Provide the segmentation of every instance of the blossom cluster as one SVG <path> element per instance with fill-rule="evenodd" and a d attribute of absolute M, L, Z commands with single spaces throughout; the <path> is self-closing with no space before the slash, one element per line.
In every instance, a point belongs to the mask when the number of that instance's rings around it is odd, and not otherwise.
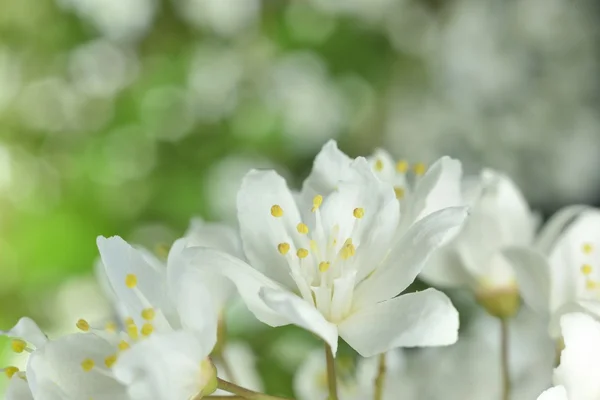
<path fill-rule="evenodd" d="M 173 243 L 164 259 L 119 237 L 97 237 L 99 280 L 113 303 L 118 320 L 105 323 L 81 319 L 75 323 L 79 332 L 51 339 L 27 316 L 1 335 L 9 336 L 14 353 L 29 353 L 26 370 L 10 366 L 2 369 L 10 380 L 7 400 L 195 400 L 233 395 L 239 399 L 282 399 L 262 393 L 254 370 L 225 338 L 222 315 L 232 298 L 239 296 L 257 320 L 272 327 L 294 324 L 324 341 L 326 351 L 309 355 L 295 378 L 297 399 L 480 399 L 500 398 L 592 400 L 600 398 L 600 321 L 600 211 L 588 206 L 571 206 L 559 211 L 544 225 L 508 176 L 488 168 L 476 176 L 463 176 L 460 161 L 444 156 L 430 166 L 394 160 L 385 150 L 377 150 L 371 157 L 351 159 L 333 141 L 326 144 L 314 161 L 313 169 L 298 191 L 290 190 L 282 177 L 270 170 L 251 170 L 244 178 L 237 196 L 237 227 L 195 220 L 184 236 Z M 470 294 L 477 305 L 476 320 L 459 334 L 459 314 L 448 295 L 434 287 L 421 291 L 407 290 L 417 277 L 435 287 Z M 359 354 L 356 366 L 336 356 L 340 338 Z M 456 380 L 452 370 L 461 370 L 463 381 Z M 417 353 L 401 348 L 430 347 Z"/>

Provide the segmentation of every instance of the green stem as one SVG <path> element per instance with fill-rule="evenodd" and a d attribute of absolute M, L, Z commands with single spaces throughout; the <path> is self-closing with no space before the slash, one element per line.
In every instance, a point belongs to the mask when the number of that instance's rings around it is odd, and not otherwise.
<path fill-rule="evenodd" d="M 510 380 L 509 357 L 509 318 L 500 318 L 501 328 L 501 359 L 502 381 L 502 400 L 509 400 L 510 398 L 511 385 Z"/>
<path fill-rule="evenodd" d="M 337 385 L 337 380 L 335 366 L 335 359 L 334 359 L 331 347 L 326 343 L 325 346 L 325 352 L 327 367 L 327 374 L 328 382 L 329 396 L 327 400 L 338 400 Z"/>
<path fill-rule="evenodd" d="M 275 396 L 271 396 L 266 394 L 260 393 L 247 389 L 224 380 L 217 377 L 218 384 L 218 388 L 220 389 L 236 395 L 244 399 L 251 400 L 290 400 L 285 398 Z"/>
<path fill-rule="evenodd" d="M 384 353 L 379 356 L 379 362 L 378 373 L 376 377 L 375 382 L 374 400 L 382 400 L 383 396 L 385 380 L 386 372 L 386 358 Z"/>
<path fill-rule="evenodd" d="M 245 398 L 241 396 L 234 396 L 216 395 L 210 395 L 212 396 L 204 397 L 204 399 L 221 399 L 226 400 L 224 399 L 231 400 L 245 400 Z"/>

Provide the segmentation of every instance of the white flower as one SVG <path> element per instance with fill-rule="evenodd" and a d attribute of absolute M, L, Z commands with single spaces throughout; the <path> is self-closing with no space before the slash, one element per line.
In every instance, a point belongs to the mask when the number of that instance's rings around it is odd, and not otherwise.
<path fill-rule="evenodd" d="M 223 351 L 222 358 L 226 360 L 228 365 L 229 369 L 225 368 L 223 364 L 220 360 L 215 360 L 215 365 L 219 371 L 219 377 L 223 379 L 237 384 L 248 389 L 259 392 L 263 392 L 263 386 L 261 378 L 256 368 L 256 359 L 251 347 L 242 342 L 228 342 Z M 227 395 L 230 393 L 219 390 L 213 395 Z"/>
<path fill-rule="evenodd" d="M 218 271 L 232 280 L 248 307 L 260 321 L 272 326 L 295 324 L 321 336 L 336 352 L 338 334 L 363 356 L 378 354 L 395 347 L 447 345 L 454 342 L 457 336 L 458 316 L 449 299 L 434 289 L 398 296 L 415 278 L 429 256 L 466 218 L 465 208 L 448 208 L 432 214 L 413 224 L 402 235 L 396 235 L 400 218 L 400 210 L 393 187 L 376 178 L 364 157 L 349 163 L 341 156 L 331 141 L 317 157 L 311 176 L 305 181 L 302 192 L 296 195 L 289 190 L 284 179 L 272 171 L 252 171 L 247 174 L 238 193 L 238 217 L 243 245 L 249 263 L 213 249 L 190 248 L 185 252 L 200 270 Z"/>
<path fill-rule="evenodd" d="M 522 194 L 510 178 L 500 173 L 487 169 L 482 171 L 478 179 L 474 181 L 465 181 L 463 192 L 464 201 L 470 205 L 470 216 L 460 232 L 452 242 L 435 253 L 420 276 L 431 284 L 443 287 L 470 287 L 474 292 L 484 295 L 491 293 L 517 293 L 517 287 L 515 273 L 503 251 L 512 246 L 532 246 L 539 219 L 530 209 Z"/>
<path fill-rule="evenodd" d="M 555 369 L 554 382 L 556 386 L 542 393 L 537 400 L 595 400 L 600 398 L 600 381 L 597 374 L 600 369 L 600 323 L 584 313 L 570 313 L 561 317 L 560 323 L 565 343 L 565 348 L 562 352 L 559 367 Z"/>

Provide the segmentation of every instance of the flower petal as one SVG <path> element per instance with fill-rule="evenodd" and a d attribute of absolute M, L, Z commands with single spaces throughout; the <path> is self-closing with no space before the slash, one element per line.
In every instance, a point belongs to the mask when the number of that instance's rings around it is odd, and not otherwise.
<path fill-rule="evenodd" d="M 8 331 L 0 331 L 0 336 L 5 336 L 22 339 L 32 344 L 37 347 L 42 347 L 48 340 L 47 336 L 46 336 L 35 322 L 30 318 L 26 317 L 22 317 L 13 328 Z"/>
<path fill-rule="evenodd" d="M 451 244 L 440 248 L 433 252 L 419 276 L 422 279 L 433 285 L 441 287 L 468 287 L 474 285 L 474 279 L 465 269 L 459 256 L 453 248 Z"/>
<path fill-rule="evenodd" d="M 132 400 L 146 400 L 149 394 L 153 394 L 150 398 L 158 400 L 188 400 L 199 394 L 205 386 L 210 375 L 203 369 L 203 365 L 211 350 L 202 346 L 191 332 L 181 331 L 175 331 L 170 333 L 153 335 L 149 338 L 136 344 L 132 348 L 121 354 L 113 369 L 116 378 L 128 387 L 128 392 Z"/>
<path fill-rule="evenodd" d="M 591 209 L 591 207 L 584 205 L 571 205 L 563 208 L 554 214 L 543 227 L 537 236 L 535 244 L 537 249 L 544 254 L 548 254 L 554 246 L 558 238 L 564 231 L 571 224 L 584 212 Z"/>
<path fill-rule="evenodd" d="M 256 367 L 256 358 L 250 346 L 243 342 L 233 342 L 229 341 L 223 350 L 223 357 L 228 363 L 230 370 L 221 370 L 218 360 L 215 363 L 219 372 L 219 377 L 254 391 L 263 392 L 263 386 L 261 378 Z M 219 393 L 215 392 L 215 395 L 223 395 L 227 392 Z M 229 376 L 226 372 L 231 372 L 233 376 Z"/>
<path fill-rule="evenodd" d="M 15 375 L 10 380 L 5 392 L 5 400 L 32 400 L 34 399 L 28 384 L 26 380 L 20 377 Z"/>
<path fill-rule="evenodd" d="M 290 288 L 295 286 L 290 276 L 287 259 L 278 252 L 278 244 L 285 242 L 290 243 L 296 243 L 300 241 L 300 236 L 295 227 L 302 221 L 293 196 L 283 178 L 273 171 L 262 171 L 252 170 L 244 178 L 237 197 L 238 216 L 243 247 L 249 263 L 269 277 Z M 276 217 L 271 214 L 271 208 L 276 205 L 280 207 L 284 214 L 280 217 Z"/>
<path fill-rule="evenodd" d="M 382 353 L 397 347 L 413 347 L 436 346 L 453 344 L 457 340 L 459 323 L 458 313 L 446 295 L 434 289 L 428 289 L 424 291 L 403 295 L 358 311 L 349 317 L 339 325 L 340 336 L 362 356 L 367 357 Z"/>
<path fill-rule="evenodd" d="M 546 390 L 536 399 L 539 400 L 569 400 L 569 398 L 567 394 L 567 392 L 564 386 L 557 386 Z"/>
<path fill-rule="evenodd" d="M 338 183 L 343 180 L 347 179 L 350 172 L 349 169 L 352 159 L 338 149 L 337 144 L 334 140 L 330 140 L 325 144 L 320 152 L 315 158 L 312 171 L 303 184 L 301 196 L 305 201 L 310 202 L 315 195 L 320 195 L 325 196 L 334 191 Z"/>
<path fill-rule="evenodd" d="M 445 244 L 457 228 L 461 226 L 467 216 L 467 209 L 463 207 L 452 207 L 434 213 L 417 222 L 404 234 L 399 237 L 384 262 L 368 277 L 357 286 L 354 299 L 354 306 L 357 310 L 362 307 L 392 298 L 404 290 L 410 285 L 421 271 L 430 256 L 436 249 Z"/>
<path fill-rule="evenodd" d="M 213 249 L 197 247 L 189 247 L 184 252 L 184 256 L 193 265 L 202 270 L 217 271 L 232 281 L 237 288 L 240 295 L 248 308 L 259 320 L 268 325 L 273 326 L 279 326 L 288 324 L 289 322 L 285 316 L 281 315 L 266 305 L 263 299 L 258 295 L 261 288 L 266 287 L 276 289 L 284 289 L 279 284 L 264 275 L 243 261 L 223 252 Z"/>
<path fill-rule="evenodd" d="M 526 303 L 535 311 L 545 316 L 549 311 L 550 291 L 550 274 L 548 262 L 541 254 L 531 249 L 514 247 L 510 247 L 503 250 L 502 254 L 512 267 L 518 283 L 521 294 Z"/>
<path fill-rule="evenodd" d="M 337 351 L 338 339 L 338 331 L 336 326 L 325 319 L 323 315 L 313 306 L 301 298 L 293 294 L 280 290 L 265 287 L 261 289 L 259 296 L 267 305 L 275 311 L 288 318 L 289 323 L 297 325 L 321 337 L 332 349 L 334 357 Z"/>
<path fill-rule="evenodd" d="M 197 246 L 214 248 L 223 251 L 241 259 L 244 258 L 240 236 L 237 230 L 225 224 L 219 223 L 211 223 L 203 221 L 201 218 L 193 218 L 187 231 L 184 236 L 187 240 L 187 246 Z"/>

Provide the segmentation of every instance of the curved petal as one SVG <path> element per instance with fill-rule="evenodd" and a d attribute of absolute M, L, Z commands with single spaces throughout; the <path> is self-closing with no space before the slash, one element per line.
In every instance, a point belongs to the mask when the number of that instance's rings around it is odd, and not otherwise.
<path fill-rule="evenodd" d="M 569 398 L 567 394 L 567 392 L 564 386 L 557 386 L 546 390 L 536 399 L 539 400 L 569 400 Z"/>
<path fill-rule="evenodd" d="M 13 328 L 8 331 L 0 331 L 0 335 L 16 338 L 19 338 L 31 343 L 38 348 L 43 346 L 48 341 L 47 337 L 38 326 L 31 318 L 26 317 L 22 317 Z"/>
<path fill-rule="evenodd" d="M 435 250 L 419 275 L 420 278 L 433 285 L 441 287 L 468 287 L 474 285 L 474 279 L 465 269 L 459 256 L 450 244 Z"/>
<path fill-rule="evenodd" d="M 448 207 L 460 206 L 463 205 L 461 194 L 461 189 L 462 167 L 460 161 L 444 156 L 435 162 L 422 178 L 417 183 L 410 197 L 404 202 L 401 230 L 407 229 L 410 225 L 432 213 Z"/>
<path fill-rule="evenodd" d="M 288 262 L 278 251 L 277 246 L 281 243 L 299 243 L 301 238 L 295 227 L 302 221 L 293 196 L 283 178 L 273 171 L 263 171 L 251 170 L 244 178 L 237 197 L 237 204 L 238 216 L 243 247 L 249 263 L 269 277 L 290 288 L 295 286 L 289 272 Z M 284 214 L 280 217 L 271 216 L 271 208 L 275 205 L 280 206 Z"/>
<path fill-rule="evenodd" d="M 228 375 L 223 370 L 223 374 L 219 374 L 222 378 L 254 391 L 263 392 L 263 386 L 261 378 L 256 367 L 256 358 L 250 346 L 243 342 L 228 342 L 223 351 L 223 358 L 228 361 L 228 365 L 233 376 Z M 217 368 L 219 371 L 219 365 L 217 361 Z"/>
<path fill-rule="evenodd" d="M 361 310 L 352 315 L 339 325 L 340 336 L 362 356 L 367 357 L 382 353 L 397 347 L 416 347 L 449 345 L 455 343 L 458 337 L 459 318 L 458 313 L 446 295 L 434 289 L 428 289 L 421 292 L 406 294 Z"/>
<path fill-rule="evenodd" d="M 267 305 L 275 311 L 288 318 L 289 323 L 299 326 L 315 334 L 323 339 L 331 347 L 334 357 L 336 353 L 338 344 L 338 331 L 336 326 L 325 319 L 323 315 L 313 306 L 301 298 L 288 292 L 264 287 L 261 290 L 259 296 Z"/>
<path fill-rule="evenodd" d="M 323 147 L 319 153 L 315 158 L 312 170 L 310 174 L 306 179 L 303 184 L 301 196 L 305 201 L 310 202 L 315 195 L 320 195 L 325 196 L 334 191 L 339 181 L 348 179 L 349 169 L 352 159 L 338 149 L 337 144 L 334 140 L 329 140 Z"/>
<path fill-rule="evenodd" d="M 244 258 L 240 236 L 238 231 L 234 228 L 222 223 L 211 223 L 203 221 L 201 218 L 193 218 L 187 231 L 184 236 L 187 240 L 187 246 L 193 246 L 208 247 L 217 249 L 223 251 L 241 259 Z"/>
<path fill-rule="evenodd" d="M 561 233 L 584 212 L 591 209 L 591 207 L 584 205 L 571 205 L 563 208 L 554 214 L 542 228 L 536 238 L 535 245 L 538 250 L 544 254 L 548 254 L 556 242 Z"/>
<path fill-rule="evenodd" d="M 536 251 L 530 249 L 513 247 L 509 247 L 502 251 L 503 257 L 508 261 L 512 268 L 516 277 L 521 295 L 527 304 L 535 311 L 544 315 L 547 315 L 549 311 L 550 289 L 550 279 L 549 266 L 546 258 Z"/>
<path fill-rule="evenodd" d="M 212 370 L 206 360 L 211 349 L 205 348 L 196 339 L 192 333 L 184 331 L 176 331 L 165 334 L 157 334 L 135 345 L 120 356 L 113 369 L 116 378 L 125 385 L 132 400 L 146 400 L 149 393 L 153 394 L 150 398 L 158 400 L 187 400 L 193 398 L 201 392 L 211 377 Z"/>
<path fill-rule="evenodd" d="M 29 359 L 27 370 L 27 374 L 34 397 L 38 399 L 38 393 L 44 393 L 43 383 L 51 382 L 55 385 L 70 398 L 77 399 L 83 399 L 92 398 L 100 400 L 127 400 L 125 388 L 115 380 L 109 377 L 110 373 L 105 364 L 106 358 L 115 354 L 118 350 L 107 341 L 93 334 L 73 334 L 48 342 L 42 347 L 32 353 Z M 88 359 L 93 360 L 96 367 L 102 369 L 104 373 L 93 370 L 87 372 L 82 369 L 82 362 Z"/>
<path fill-rule="evenodd" d="M 5 400 L 33 400 L 33 396 L 26 380 L 16 375 L 10 379 L 10 381 L 5 392 Z"/>
<path fill-rule="evenodd" d="M 463 207 L 452 207 L 433 213 L 414 224 L 405 234 L 401 236 L 391 250 L 383 264 L 376 269 L 373 274 L 368 277 L 357 286 L 355 293 L 354 309 L 358 309 L 362 307 L 392 298 L 407 288 L 421 271 L 431 254 L 438 248 L 446 243 L 463 223 L 467 215 L 467 209 Z"/>
<path fill-rule="evenodd" d="M 201 270 L 217 271 L 224 276 L 231 280 L 237 288 L 239 293 L 249 310 L 262 322 L 271 326 L 276 326 L 287 325 L 289 322 L 285 316 L 281 315 L 266 305 L 263 299 L 259 295 L 260 289 L 264 287 L 283 290 L 283 288 L 276 282 L 267 277 L 243 261 L 223 252 L 214 249 L 195 247 L 191 247 L 184 250 L 184 255 L 191 263 Z"/>

